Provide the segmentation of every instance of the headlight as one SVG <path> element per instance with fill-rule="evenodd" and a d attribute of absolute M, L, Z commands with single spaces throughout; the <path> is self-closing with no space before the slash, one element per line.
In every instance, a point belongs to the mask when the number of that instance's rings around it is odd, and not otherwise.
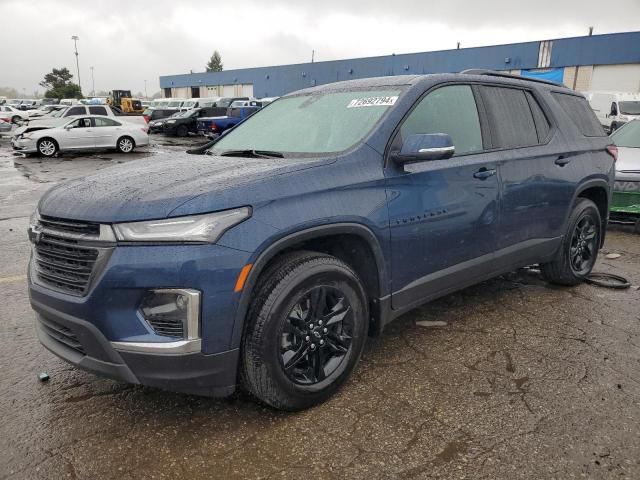
<path fill-rule="evenodd" d="M 245 220 L 251 216 L 251 208 L 246 206 L 241 208 L 208 214 L 148 221 L 124 223 L 113 225 L 118 240 L 122 241 L 145 242 L 183 242 L 214 243 L 229 229 Z"/>
<path fill-rule="evenodd" d="M 165 123 L 174 123 L 177 121 L 175 120 L 169 120 Z"/>

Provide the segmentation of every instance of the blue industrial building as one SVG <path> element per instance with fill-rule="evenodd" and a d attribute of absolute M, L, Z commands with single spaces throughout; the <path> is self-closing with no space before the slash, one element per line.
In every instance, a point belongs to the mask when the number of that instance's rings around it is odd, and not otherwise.
<path fill-rule="evenodd" d="M 640 32 L 627 32 L 490 46 L 407 54 L 395 54 L 383 56 L 231 70 L 220 72 L 208 72 L 160 76 L 160 83 L 164 96 L 181 98 L 244 95 L 260 97 L 278 96 L 307 87 L 344 80 L 378 76 L 454 72 L 472 68 L 492 69 L 532 76 L 540 76 L 565 83 L 569 87 L 582 91 L 591 90 L 611 90 L 640 92 Z"/>

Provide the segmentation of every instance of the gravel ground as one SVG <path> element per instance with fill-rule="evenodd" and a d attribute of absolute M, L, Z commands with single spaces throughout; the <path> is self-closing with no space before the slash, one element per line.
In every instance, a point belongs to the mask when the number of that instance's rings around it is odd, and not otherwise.
<path fill-rule="evenodd" d="M 117 383 L 76 370 L 48 352 L 37 342 L 25 282 L 25 271 L 29 250 L 26 233 L 28 218 L 41 194 L 54 183 L 121 162 L 186 148 L 194 139 L 179 141 L 155 137 L 152 146 L 127 156 L 106 152 L 89 155 L 68 155 L 50 160 L 12 155 L 7 140 L 0 140 L 0 290 L 4 299 L 0 304 L 0 410 L 3 414 L 0 430 L 0 479 L 259 478 L 424 478 L 559 478 L 640 478 L 640 291 L 635 287 L 620 292 L 586 285 L 559 289 L 543 283 L 535 271 L 522 270 L 453 294 L 409 313 L 394 322 L 380 338 L 370 340 L 358 370 L 338 394 L 323 405 L 301 413 L 282 413 L 260 406 L 242 393 L 221 401 Z M 596 269 L 626 275 L 636 287 L 640 281 L 640 237 L 627 230 L 611 228 L 603 251 L 622 255 L 608 260 L 602 253 Z M 48 372 L 51 379 L 43 384 L 36 379 L 39 372 Z"/>

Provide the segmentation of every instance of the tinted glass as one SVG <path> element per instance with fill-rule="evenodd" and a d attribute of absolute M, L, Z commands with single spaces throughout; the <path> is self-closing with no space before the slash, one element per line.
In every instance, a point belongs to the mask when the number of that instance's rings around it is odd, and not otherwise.
<path fill-rule="evenodd" d="M 105 107 L 99 106 L 90 106 L 89 108 L 89 112 L 90 114 L 99 115 L 107 115 L 107 112 Z"/>
<path fill-rule="evenodd" d="M 454 85 L 439 88 L 426 96 L 413 110 L 402 125 L 400 131 L 400 135 L 403 140 L 414 134 L 447 133 L 453 138 L 456 155 L 482 151 L 483 147 L 480 123 L 475 100 L 471 87 L 467 85 Z"/>
<path fill-rule="evenodd" d="M 622 101 L 618 103 L 621 114 L 630 115 L 640 115 L 640 101 Z"/>
<path fill-rule="evenodd" d="M 636 120 L 626 124 L 621 128 L 615 131 L 611 136 L 614 144 L 620 147 L 640 148 L 640 121 Z"/>
<path fill-rule="evenodd" d="M 355 90 L 353 91 L 322 91 L 310 94 L 284 98 L 257 113 L 241 123 L 215 144 L 214 151 L 253 149 L 306 154 L 336 153 L 349 149 L 365 137 L 388 110 L 397 101 L 400 91 L 396 90 Z"/>
<path fill-rule="evenodd" d="M 107 118 L 94 118 L 94 122 L 96 127 L 105 127 L 116 126 L 120 126 L 121 124 L 111 119 Z"/>
<path fill-rule="evenodd" d="M 538 144 L 538 137 L 531 109 L 523 90 L 511 88 L 484 86 L 482 88 L 484 102 L 491 130 L 492 148 L 513 148 Z"/>
<path fill-rule="evenodd" d="M 528 101 L 532 112 L 536 127 L 538 138 L 539 143 L 545 143 L 549 135 L 550 129 L 550 124 L 548 119 L 544 113 L 538 102 L 533 95 L 529 92 L 525 92 Z"/>
<path fill-rule="evenodd" d="M 64 116 L 82 115 L 86 113 L 85 107 L 71 107 Z"/>
<path fill-rule="evenodd" d="M 603 128 L 600 124 L 591 108 L 589 106 L 585 98 L 579 96 L 554 92 L 553 95 L 561 107 L 571 119 L 583 136 L 607 136 Z"/>

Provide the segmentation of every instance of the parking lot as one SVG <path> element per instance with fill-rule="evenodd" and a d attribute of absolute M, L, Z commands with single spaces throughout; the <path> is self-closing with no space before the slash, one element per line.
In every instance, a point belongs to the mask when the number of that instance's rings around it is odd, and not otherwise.
<path fill-rule="evenodd" d="M 4 299 L 0 304 L 0 365 L 0 410 L 4 413 L 0 433 L 0 478 L 30 479 L 47 478 L 305 478 L 630 478 L 640 478 L 640 290 L 640 236 L 622 227 L 611 227 L 596 269 L 629 277 L 633 287 L 627 290 L 610 290 L 584 284 L 575 288 L 550 287 L 541 280 L 535 270 L 518 271 L 446 297 L 407 314 L 393 323 L 381 337 L 370 340 L 359 368 L 338 394 L 321 406 L 293 415 L 261 406 L 241 392 L 223 401 L 116 383 L 73 368 L 45 350 L 37 341 L 26 286 L 25 271 L 30 249 L 26 234 L 29 217 L 41 195 L 55 183 L 117 164 L 182 150 L 202 141 L 194 138 L 176 140 L 154 135 L 150 146 L 128 155 L 106 152 L 46 159 L 13 155 L 6 138 L 0 140 L 0 291 Z M 49 382 L 37 381 L 41 371 L 50 374 Z M 607 253 L 620 254 L 618 258 L 605 259 Z"/>

